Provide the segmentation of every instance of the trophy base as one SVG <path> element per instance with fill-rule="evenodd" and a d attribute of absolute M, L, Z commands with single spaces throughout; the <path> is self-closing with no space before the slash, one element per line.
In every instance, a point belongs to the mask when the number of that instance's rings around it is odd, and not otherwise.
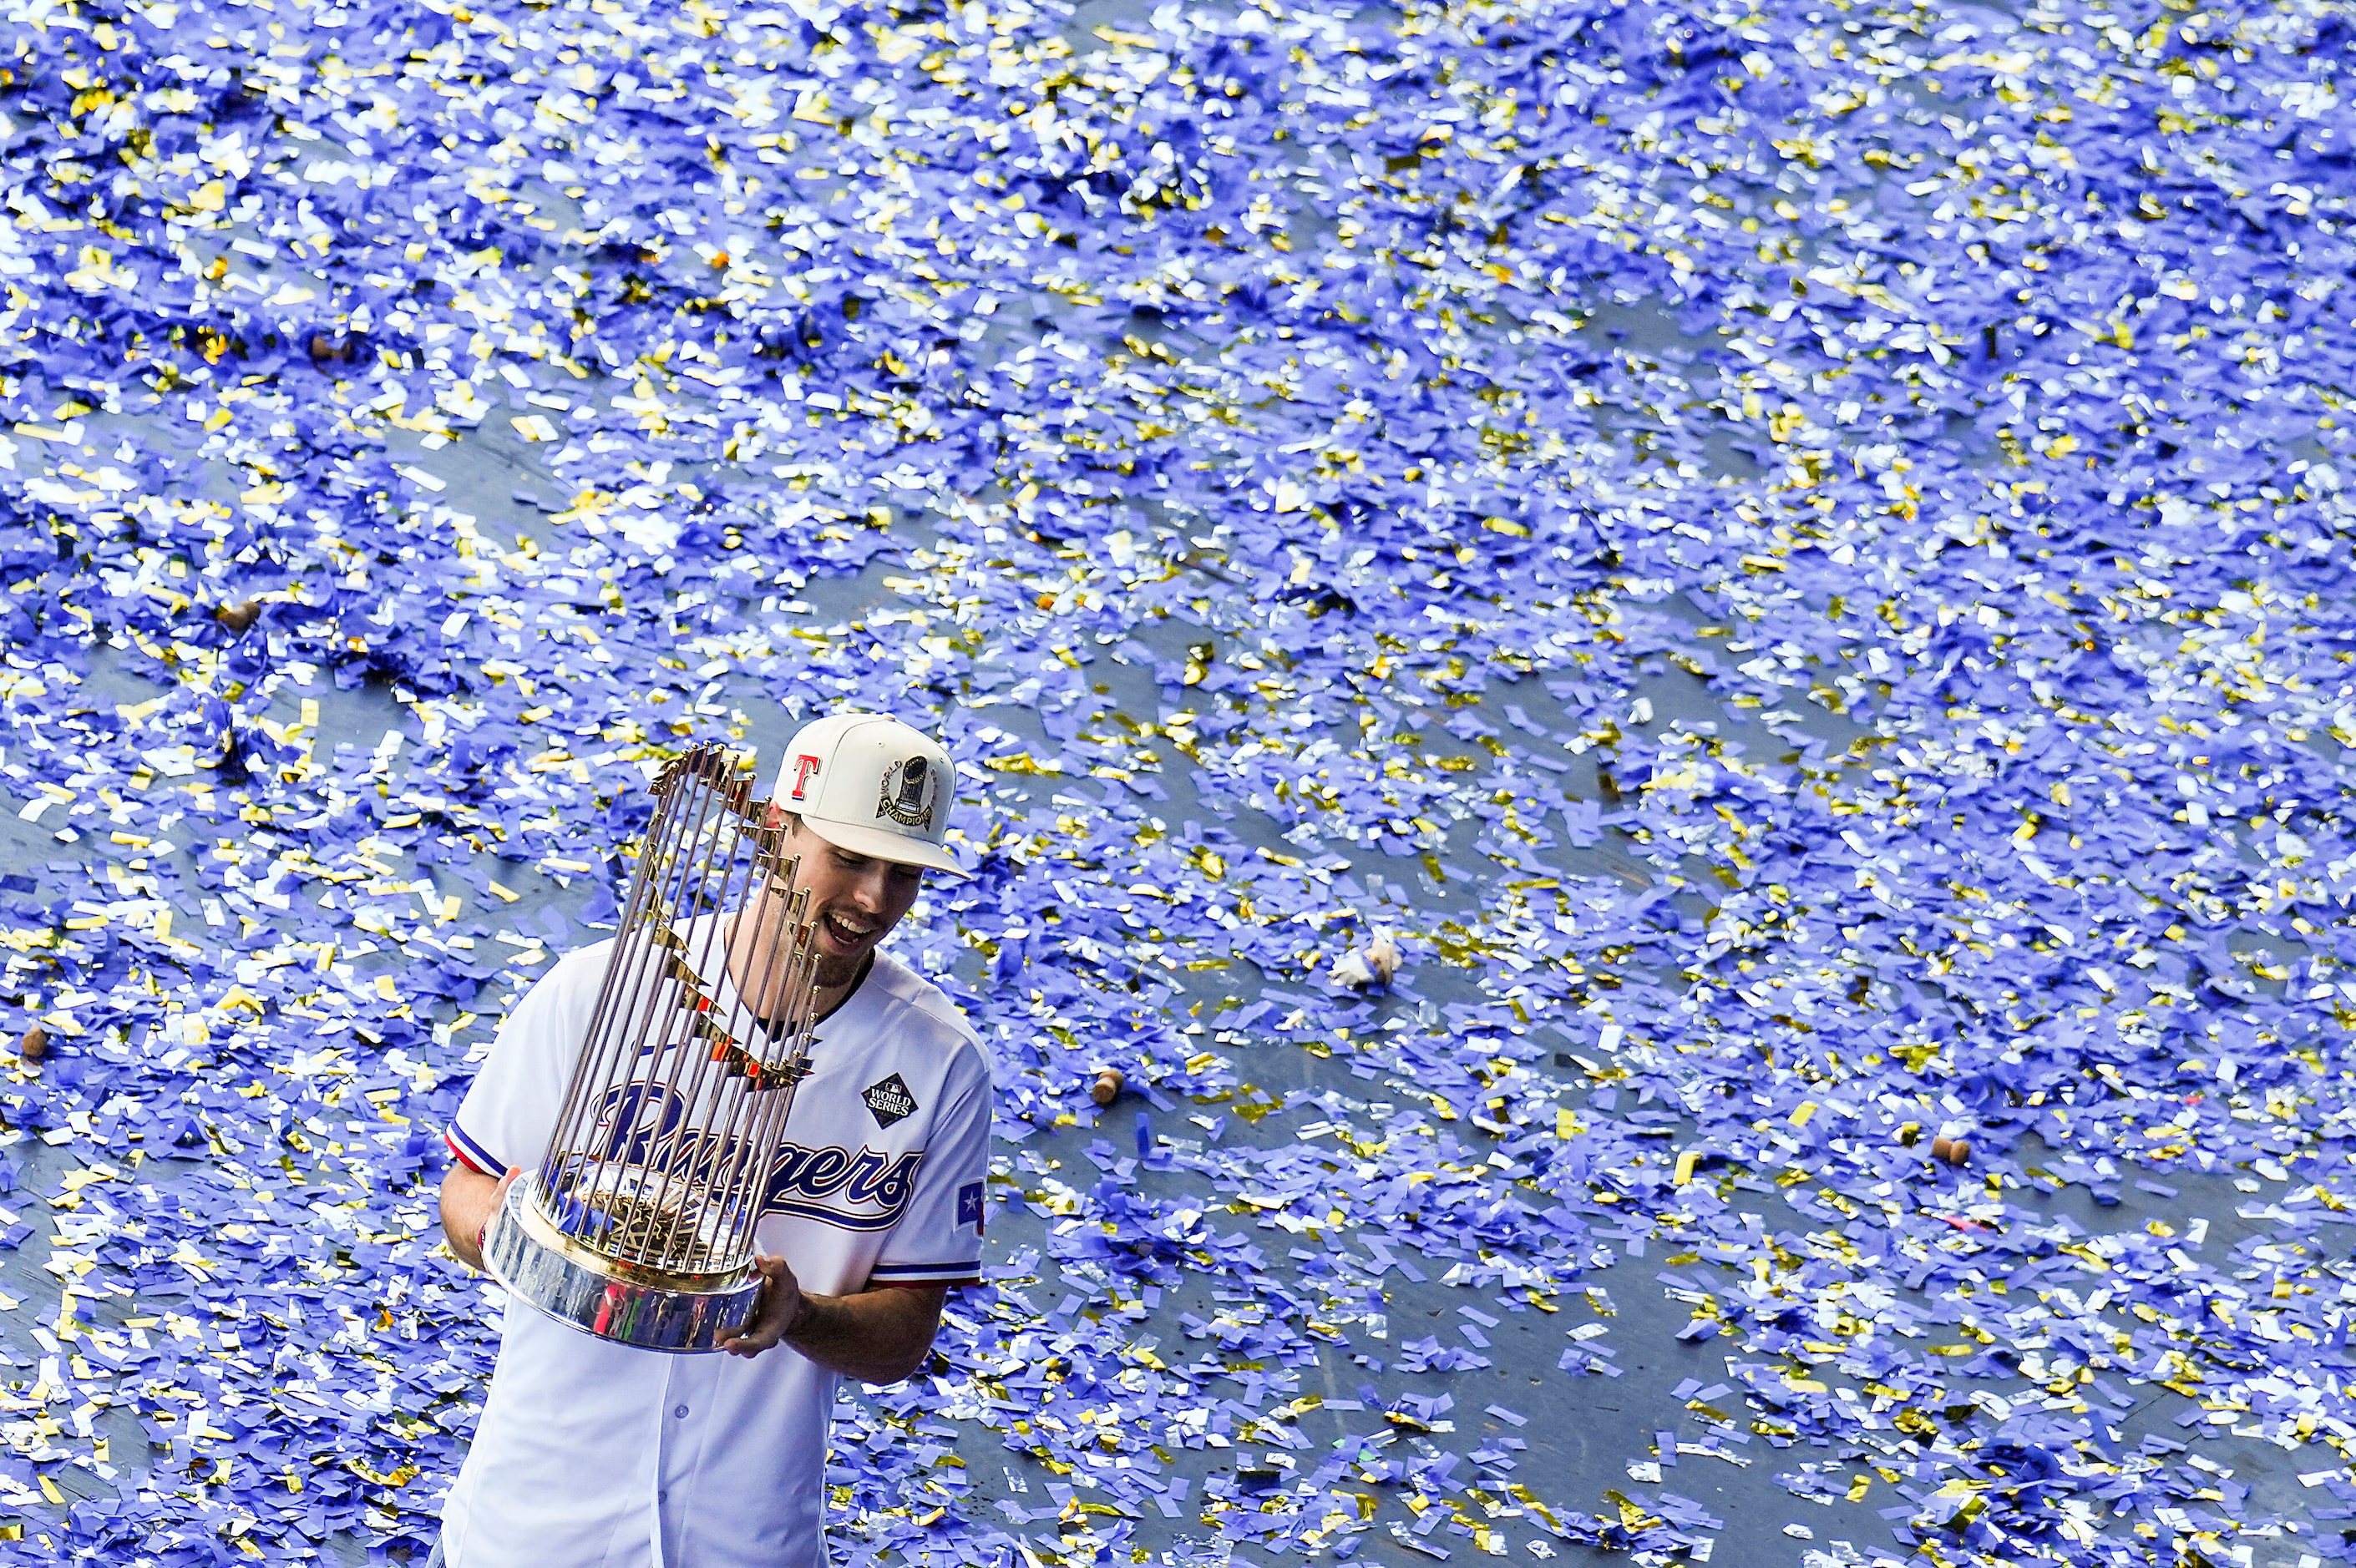
<path fill-rule="evenodd" d="M 720 1349 L 719 1339 L 743 1330 L 757 1307 L 762 1281 L 751 1267 L 719 1275 L 660 1275 L 649 1271 L 632 1271 L 582 1246 L 555 1229 L 531 1198 L 532 1180 L 518 1179 L 488 1227 L 483 1248 L 486 1267 L 512 1296 L 571 1328 L 610 1342 L 669 1353 L 706 1353 Z"/>

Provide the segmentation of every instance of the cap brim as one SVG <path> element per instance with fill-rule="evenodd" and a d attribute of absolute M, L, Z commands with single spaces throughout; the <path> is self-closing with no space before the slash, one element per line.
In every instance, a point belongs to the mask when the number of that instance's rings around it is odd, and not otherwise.
<path fill-rule="evenodd" d="M 825 821 L 805 814 L 800 819 L 808 828 L 828 843 L 851 853 L 959 876 L 970 875 L 947 850 L 907 837 L 870 827 Z"/>

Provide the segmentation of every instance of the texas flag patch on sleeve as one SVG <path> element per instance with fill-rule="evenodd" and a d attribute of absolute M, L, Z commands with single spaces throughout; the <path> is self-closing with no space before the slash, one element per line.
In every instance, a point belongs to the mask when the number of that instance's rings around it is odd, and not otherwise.
<path fill-rule="evenodd" d="M 983 1197 L 985 1189 L 982 1182 L 977 1181 L 965 1184 L 958 1189 L 958 1198 L 957 1222 L 961 1226 L 970 1224 L 980 1233 L 983 1228 L 985 1216 Z"/>

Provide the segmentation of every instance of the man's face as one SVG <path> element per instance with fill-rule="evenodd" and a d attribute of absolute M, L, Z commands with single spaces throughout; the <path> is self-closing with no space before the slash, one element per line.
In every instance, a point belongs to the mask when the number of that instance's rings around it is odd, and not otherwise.
<path fill-rule="evenodd" d="M 867 956 L 909 910 L 922 888 L 922 869 L 857 855 L 830 844 L 795 818 L 787 823 L 786 854 L 801 857 L 797 885 L 809 892 L 809 915 L 815 921 L 819 955 L 819 983 L 823 988 L 849 985 Z"/>

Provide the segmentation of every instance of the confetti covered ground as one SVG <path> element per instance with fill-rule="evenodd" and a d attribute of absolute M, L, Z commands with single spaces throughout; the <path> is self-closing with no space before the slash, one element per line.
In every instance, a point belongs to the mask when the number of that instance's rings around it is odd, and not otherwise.
<path fill-rule="evenodd" d="M 733 738 L 771 762 L 798 717 L 855 702 L 937 728 L 962 763 L 958 838 L 977 877 L 935 887 L 896 941 L 977 1022 L 1002 1086 L 987 1288 L 959 1296 L 923 1376 L 843 1397 L 830 1470 L 834 1552 L 847 1568 L 1277 1561 L 2311 1565 L 2351 1559 L 2356 980 L 2343 748 L 2356 743 L 2348 419 L 2356 387 L 2350 11 L 2329 4 L 1167 5 L 1012 4 L 3 0 L 12 56 L 0 69 L 0 752 L 6 1088 L 0 1094 L 0 1559 L 149 1564 L 420 1561 L 480 1401 L 499 1304 L 437 1249 L 438 1135 L 505 1009 L 552 957 L 609 927 L 650 771 L 692 739 Z"/>

